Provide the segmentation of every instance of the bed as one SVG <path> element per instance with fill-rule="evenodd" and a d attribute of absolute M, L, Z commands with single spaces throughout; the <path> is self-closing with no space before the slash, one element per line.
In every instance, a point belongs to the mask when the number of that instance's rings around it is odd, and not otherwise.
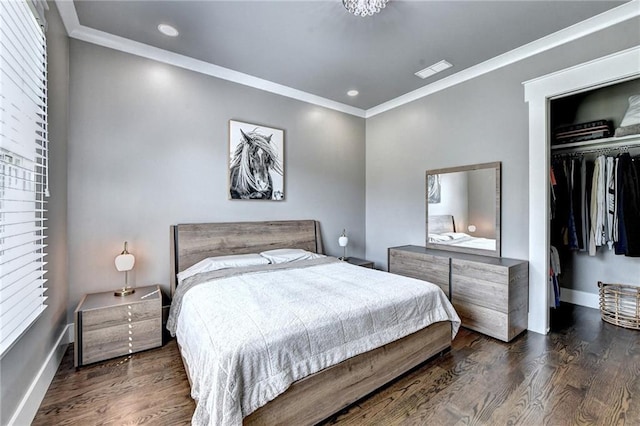
<path fill-rule="evenodd" d="M 314 424 L 337 412 L 411 369 L 448 349 L 459 326 L 459 318 L 439 288 L 420 281 L 355 266 L 326 257 L 305 260 L 294 265 L 283 264 L 249 267 L 249 272 L 232 270 L 231 275 L 209 281 L 209 276 L 193 276 L 179 285 L 175 277 L 209 257 L 262 252 L 281 248 L 300 249 L 313 253 L 322 253 L 318 222 L 310 221 L 247 222 L 178 225 L 171 227 L 172 289 L 176 336 L 197 405 L 193 424 Z M 309 317 L 304 324 L 308 345 L 298 347 L 294 344 L 281 354 L 271 355 L 265 361 L 264 355 L 280 344 L 265 337 L 259 342 L 241 343 L 242 351 L 217 350 L 222 340 L 233 340 L 253 326 L 249 321 L 237 321 L 231 317 L 237 311 L 248 311 L 253 320 L 254 308 L 276 294 L 297 293 L 296 297 L 316 300 L 328 310 L 338 310 L 342 300 L 365 297 L 370 305 L 350 309 L 354 316 L 336 323 L 330 323 L 327 315 L 308 307 L 296 312 L 297 303 L 281 302 L 297 315 Z M 292 362 L 290 369 L 279 369 L 281 358 L 293 357 L 325 342 L 325 337 L 308 324 L 317 324 L 335 334 L 357 333 L 369 322 L 375 325 L 374 342 L 362 339 L 340 344 L 338 354 L 328 342 L 328 350 L 313 348 L 312 358 Z M 262 337 L 274 334 L 267 326 L 282 330 L 290 330 L 276 321 L 292 322 L 280 308 L 269 310 L 270 320 L 258 323 Z M 210 358 L 220 363 L 218 355 L 227 352 L 243 362 L 253 361 L 239 367 L 240 372 L 231 374 L 227 364 L 214 373 L 209 373 Z M 367 284 L 370 297 L 361 296 L 348 280 Z M 361 320 L 356 312 L 365 309 L 370 310 L 370 320 Z M 255 380 L 260 385 L 238 391 L 239 386 Z M 385 307 L 379 300 L 395 299 L 396 305 Z M 395 293 L 415 293 L 404 302 Z M 211 296 L 220 304 L 214 308 L 206 307 Z M 234 332 L 221 340 L 219 333 L 232 328 Z M 405 289 L 401 292 L 388 284 L 395 281 Z M 433 292 L 434 296 L 422 302 L 422 293 Z M 269 381 L 263 382 L 262 371 L 268 371 Z M 409 311 L 418 311 L 418 319 L 409 316 Z M 219 377 L 223 377 L 224 392 L 220 391 Z M 407 333 L 404 329 L 407 325 L 418 328 Z M 254 287 L 269 290 L 252 294 Z M 234 299 L 234 292 L 247 295 Z M 310 274 L 314 277 L 309 283 L 305 282 Z M 334 290 L 340 297 L 331 299 Z M 218 406 L 225 417 L 217 415 Z M 255 282 L 256 277 L 269 283 Z M 193 285 L 187 292 L 180 292 Z"/>
<path fill-rule="evenodd" d="M 456 232 L 455 221 L 452 215 L 429 216 L 428 230 L 429 228 L 428 239 L 428 243 L 431 243 L 456 247 L 496 251 L 496 240 L 482 237 L 475 237 L 462 232 Z"/>

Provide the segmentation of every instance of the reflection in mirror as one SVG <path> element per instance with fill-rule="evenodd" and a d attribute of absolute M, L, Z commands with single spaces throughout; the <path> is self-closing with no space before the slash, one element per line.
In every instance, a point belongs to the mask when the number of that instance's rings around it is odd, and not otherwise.
<path fill-rule="evenodd" d="M 501 162 L 480 164 L 427 171 L 426 177 L 427 195 L 427 247 L 445 250 L 495 256 L 500 256 L 500 180 Z"/>

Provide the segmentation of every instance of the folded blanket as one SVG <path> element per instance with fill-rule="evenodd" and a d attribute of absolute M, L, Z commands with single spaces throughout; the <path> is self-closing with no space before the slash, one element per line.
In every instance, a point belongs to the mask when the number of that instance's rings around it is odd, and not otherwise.
<path fill-rule="evenodd" d="M 631 135 L 640 134 L 640 124 L 633 124 L 631 125 L 622 127 L 618 127 L 615 132 L 615 137 L 619 137 Z"/>

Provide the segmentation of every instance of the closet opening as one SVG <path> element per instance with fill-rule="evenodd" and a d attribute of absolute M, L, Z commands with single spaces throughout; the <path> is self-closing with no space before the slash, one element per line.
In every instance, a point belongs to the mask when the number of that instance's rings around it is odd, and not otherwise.
<path fill-rule="evenodd" d="M 549 100 L 548 135 L 550 146 L 548 161 L 550 175 L 549 198 L 550 285 L 548 307 L 557 308 L 561 300 L 598 308 L 598 282 L 634 285 L 640 284 L 640 77 L 629 80 L 556 97 Z"/>

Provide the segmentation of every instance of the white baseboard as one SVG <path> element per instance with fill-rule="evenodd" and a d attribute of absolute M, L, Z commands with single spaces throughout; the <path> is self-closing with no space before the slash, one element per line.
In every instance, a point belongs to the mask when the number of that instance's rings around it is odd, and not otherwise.
<path fill-rule="evenodd" d="M 68 324 L 67 325 L 67 335 L 65 339 L 65 344 L 74 343 L 75 339 L 75 328 L 74 323 L 70 323 Z"/>
<path fill-rule="evenodd" d="M 69 335 L 73 336 L 73 324 L 68 324 L 61 333 L 58 339 L 38 373 L 34 379 L 25 395 L 21 401 L 13 416 L 9 421 L 8 425 L 26 425 L 31 424 L 53 379 L 67 348 Z"/>
<path fill-rule="evenodd" d="M 592 308 L 599 309 L 599 295 L 597 294 L 564 288 L 561 288 L 560 292 L 560 296 L 561 301 Z"/>

